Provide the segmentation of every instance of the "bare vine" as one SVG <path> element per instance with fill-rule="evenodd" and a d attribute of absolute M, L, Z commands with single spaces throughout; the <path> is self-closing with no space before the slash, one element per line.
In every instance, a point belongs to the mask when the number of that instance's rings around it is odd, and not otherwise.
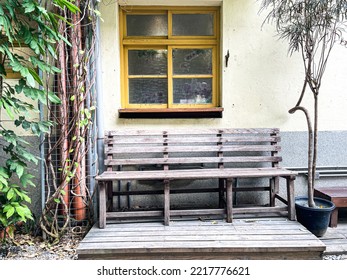
<path fill-rule="evenodd" d="M 40 222 L 41 228 L 51 240 L 58 241 L 69 225 L 76 225 L 89 224 L 92 213 L 91 198 L 88 185 L 86 156 L 90 152 L 88 142 L 92 140 L 88 135 L 94 124 L 95 99 L 94 94 L 95 74 L 94 67 L 96 35 L 96 10 L 91 0 L 77 0 L 73 3 L 80 8 L 81 13 L 73 14 L 66 10 L 60 15 L 68 19 L 69 25 L 62 21 L 59 25 L 59 31 L 71 44 L 61 40 L 57 46 L 58 60 L 58 67 L 62 72 L 54 77 L 47 77 L 53 81 L 52 85 L 61 101 L 59 106 L 50 105 L 46 116 L 56 124 L 48 134 L 46 140 L 45 170 L 46 176 L 46 201 Z"/>

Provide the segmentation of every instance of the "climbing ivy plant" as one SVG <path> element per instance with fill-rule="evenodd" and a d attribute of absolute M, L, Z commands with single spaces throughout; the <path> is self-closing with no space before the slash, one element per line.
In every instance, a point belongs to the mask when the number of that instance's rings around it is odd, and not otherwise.
<path fill-rule="evenodd" d="M 0 2 L 0 149 L 4 151 L 0 157 L 0 228 L 13 228 L 14 224 L 19 221 L 25 222 L 29 219 L 34 219 L 27 205 L 31 200 L 27 193 L 26 187 L 34 186 L 33 176 L 28 168 L 29 163 L 37 164 L 38 158 L 33 154 L 29 152 L 28 144 L 21 135 L 29 133 L 38 136 L 49 131 L 53 122 L 37 120 L 38 111 L 37 106 L 39 102 L 43 104 L 54 103 L 59 104 L 60 98 L 52 92 L 45 90 L 45 85 L 48 81 L 44 81 L 42 73 L 59 73 L 60 69 L 54 66 L 54 61 L 57 57 L 56 52 L 56 44 L 60 41 L 69 42 L 58 31 L 58 22 L 64 20 L 56 11 L 67 9 L 76 14 L 80 10 L 69 1 L 61 0 L 44 1 L 45 5 L 41 1 L 29 0 L 8 0 Z M 24 54 L 23 49 L 30 50 Z M 10 80 L 11 75 L 17 78 Z"/>

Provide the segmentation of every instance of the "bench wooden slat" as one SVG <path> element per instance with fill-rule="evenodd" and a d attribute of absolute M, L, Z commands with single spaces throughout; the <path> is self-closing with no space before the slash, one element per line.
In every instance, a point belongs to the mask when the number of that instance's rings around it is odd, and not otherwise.
<path fill-rule="evenodd" d="M 145 146 L 137 147 L 139 146 L 131 147 L 105 147 L 105 154 L 115 154 L 132 153 L 136 154 L 143 153 L 176 153 L 180 152 L 184 153 L 213 152 L 263 152 L 280 151 L 281 147 L 277 145 L 232 145 L 228 146 L 220 146 L 222 147 L 216 146 L 154 146 L 156 147 L 149 146 Z"/>
<path fill-rule="evenodd" d="M 128 158 L 116 159 L 106 159 L 104 162 L 105 165 L 110 166 L 116 166 L 120 165 L 124 166 L 129 165 L 139 165 L 154 164 L 158 165 L 167 164 L 173 165 L 178 164 L 197 164 L 220 163 L 246 163 L 277 162 L 282 160 L 282 158 L 278 156 L 273 157 L 269 156 L 261 156 L 255 157 L 257 156 L 227 157 L 222 157 L 216 158 L 206 157 L 187 157 L 189 158 L 184 157 L 164 158 L 138 158 L 132 159 Z"/>
<path fill-rule="evenodd" d="M 113 131 L 107 131 L 104 136 L 121 136 L 144 135 L 161 135 L 165 134 L 170 135 L 194 135 L 205 134 L 203 135 L 210 134 L 224 134 L 222 133 L 231 134 L 275 134 L 279 133 L 279 128 L 258 128 L 226 129 L 192 129 L 186 128 L 188 129 L 156 130 L 134 130 L 130 129 Z"/>
<path fill-rule="evenodd" d="M 160 144 L 164 143 L 173 144 L 196 143 L 220 143 L 224 144 L 242 142 L 280 142 L 281 138 L 278 136 L 233 136 L 211 137 L 187 137 L 177 136 L 164 138 L 159 136 L 154 137 L 134 136 L 132 137 L 130 136 L 126 138 L 122 137 L 115 137 L 105 138 L 105 145 L 110 145 L 118 144 L 116 145 L 131 144 Z"/>
<path fill-rule="evenodd" d="M 259 177 L 290 176 L 294 176 L 298 173 L 282 168 L 225 168 L 223 169 L 207 169 L 163 170 L 146 170 L 145 172 L 141 171 L 118 171 L 106 172 L 96 177 L 96 180 L 108 181 L 109 180 L 160 180 L 194 179 L 230 178 L 250 178 Z"/>

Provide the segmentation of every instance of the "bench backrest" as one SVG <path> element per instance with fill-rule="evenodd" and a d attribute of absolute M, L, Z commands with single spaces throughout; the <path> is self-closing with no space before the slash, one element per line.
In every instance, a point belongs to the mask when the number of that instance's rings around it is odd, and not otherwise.
<path fill-rule="evenodd" d="M 132 169 L 141 170 L 156 169 L 197 168 L 252 167 L 260 167 L 269 166 L 276 167 L 282 159 L 278 154 L 281 148 L 279 144 L 280 140 L 279 129 L 207 129 L 165 130 L 160 131 L 152 130 L 130 130 L 108 131 L 105 135 L 105 166 L 108 171 L 123 169 Z"/>

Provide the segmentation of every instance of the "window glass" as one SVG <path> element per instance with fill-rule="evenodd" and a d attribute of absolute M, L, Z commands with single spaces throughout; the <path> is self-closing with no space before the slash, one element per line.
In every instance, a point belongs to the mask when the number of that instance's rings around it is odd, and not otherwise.
<path fill-rule="evenodd" d="M 167 84 L 167 79 L 155 78 L 141 79 L 143 78 L 135 78 L 133 79 L 129 79 L 129 104 L 163 104 L 167 103 L 168 99 L 167 98 L 168 94 L 167 89 L 168 85 Z"/>
<path fill-rule="evenodd" d="M 128 50 L 128 67 L 129 75 L 163 75 L 167 74 L 167 50 L 156 50 L 151 49 L 147 50 Z"/>
<path fill-rule="evenodd" d="M 212 103 L 212 78 L 193 78 L 189 79 L 185 78 L 174 78 L 173 81 L 173 95 L 174 103 L 179 104 L 203 104 Z"/>
<path fill-rule="evenodd" d="M 173 49 L 173 74 L 212 74 L 212 49 Z"/>
<path fill-rule="evenodd" d="M 172 29 L 172 34 L 175 36 L 214 36 L 214 17 L 212 13 L 207 14 L 172 14 L 172 22 L 173 26 Z"/>
<path fill-rule="evenodd" d="M 167 36 L 168 32 L 168 26 L 167 15 L 127 15 L 126 17 L 127 35 L 130 36 Z"/>

